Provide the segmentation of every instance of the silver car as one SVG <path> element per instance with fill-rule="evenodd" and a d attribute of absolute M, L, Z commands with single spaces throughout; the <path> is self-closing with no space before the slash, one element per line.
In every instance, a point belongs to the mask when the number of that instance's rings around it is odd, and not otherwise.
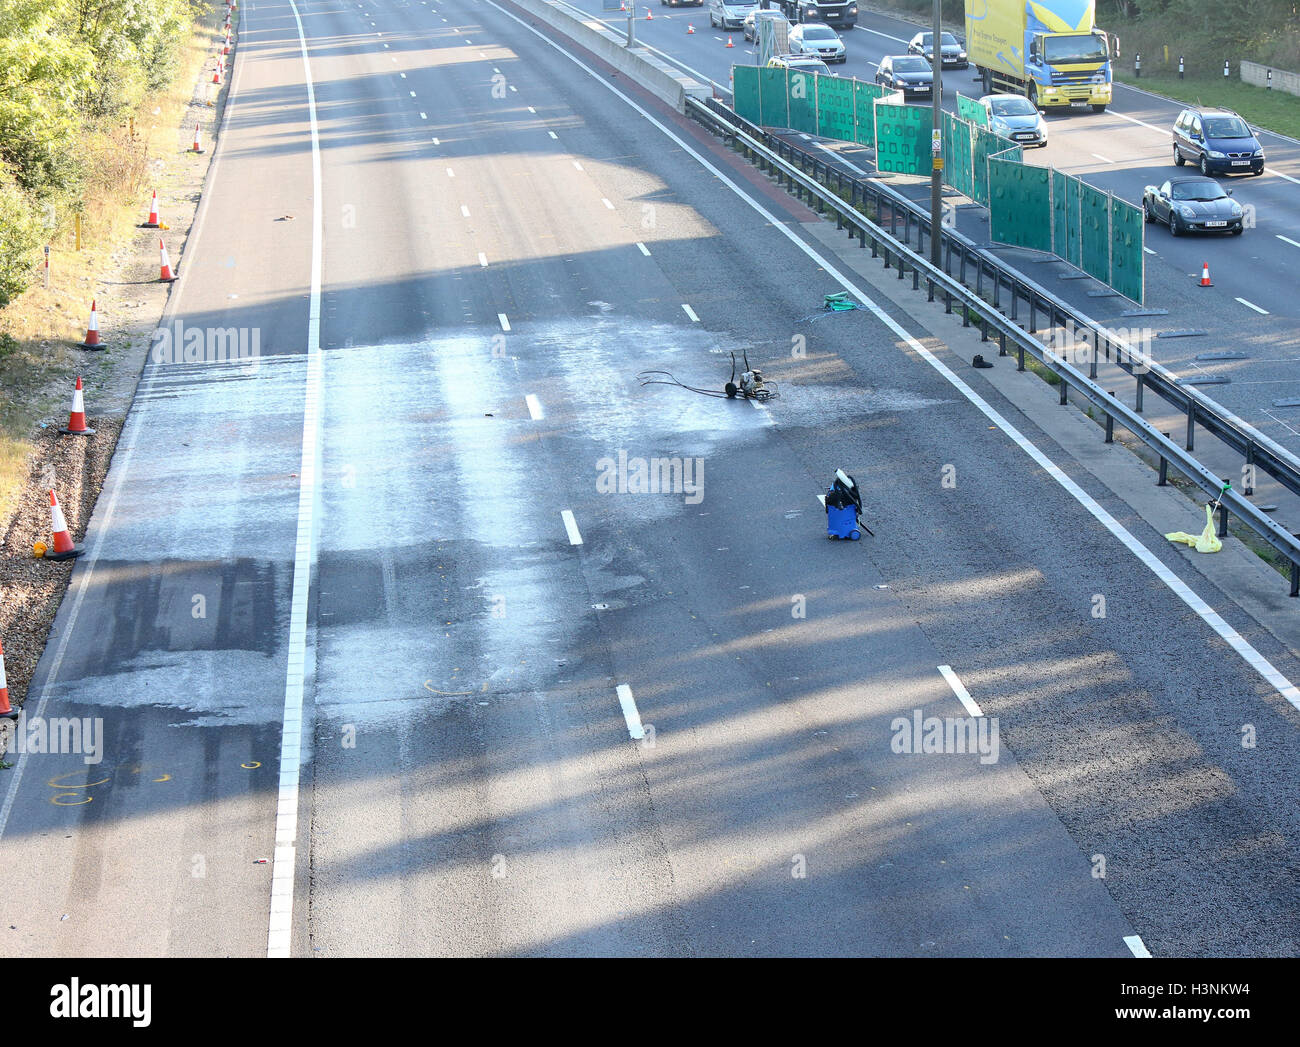
<path fill-rule="evenodd" d="M 813 55 L 828 63 L 845 63 L 847 58 L 845 45 L 837 33 L 827 25 L 819 23 L 806 23 L 792 27 L 789 36 L 789 44 L 791 53 Z"/>
<path fill-rule="evenodd" d="M 758 10 L 759 6 L 757 0 L 708 0 L 710 25 L 724 29 L 738 29 L 742 28 L 747 15 Z"/>
<path fill-rule="evenodd" d="M 979 100 L 987 115 L 989 128 L 998 134 L 1020 145 L 1043 147 L 1047 146 L 1047 129 L 1041 113 L 1028 98 L 1017 94 L 996 94 L 984 96 Z"/>

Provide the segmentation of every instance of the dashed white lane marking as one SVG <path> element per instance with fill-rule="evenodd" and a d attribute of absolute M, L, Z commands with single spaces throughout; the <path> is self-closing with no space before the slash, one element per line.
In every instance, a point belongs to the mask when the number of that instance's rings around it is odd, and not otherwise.
<path fill-rule="evenodd" d="M 602 198 L 602 201 L 606 208 L 611 210 L 615 210 L 615 206 L 613 204 L 610 200 L 606 198 Z"/>
<path fill-rule="evenodd" d="M 1151 954 L 1138 935 L 1133 935 L 1129 936 L 1125 936 L 1123 940 L 1125 945 L 1129 948 L 1133 955 L 1138 958 L 1152 958 Z"/>
<path fill-rule="evenodd" d="M 575 169 L 579 171 L 583 171 L 583 168 L 580 162 L 576 161 L 572 161 L 573 165 Z"/>
<path fill-rule="evenodd" d="M 624 102 L 632 110 L 705 169 L 842 288 L 856 297 L 873 315 L 953 387 L 1005 435 L 1172 592 L 1291 705 L 1300 711 L 1300 689 L 1248 642 L 1175 573 L 992 406 L 826 258 L 768 210 L 688 142 L 617 87 L 544 34 L 490 0 L 484 1 L 586 72 L 590 78 Z"/>
<path fill-rule="evenodd" d="M 854 26 L 857 30 L 869 33 L 893 41 L 906 45 L 910 41 L 861 26 Z"/>
<path fill-rule="evenodd" d="M 513 85 L 509 85 L 509 90 L 514 93 L 517 93 L 517 87 Z"/>
<path fill-rule="evenodd" d="M 535 394 L 527 394 L 525 398 L 530 416 L 533 420 L 542 420 L 545 416 L 543 409 Z"/>
<path fill-rule="evenodd" d="M 1275 234 L 1277 238 L 1293 246 L 1300 248 L 1300 242 L 1280 234 Z"/>
<path fill-rule="evenodd" d="M 530 114 L 535 114 L 536 112 L 535 108 L 531 106 L 529 106 L 527 110 Z"/>
<path fill-rule="evenodd" d="M 1144 245 L 1143 249 L 1145 253 L 1155 255 L 1157 252 Z"/>
<path fill-rule="evenodd" d="M 1268 311 L 1256 305 L 1241 297 L 1236 297 L 1235 300 L 1247 307 L 1262 315 L 1270 315 Z"/>
<path fill-rule="evenodd" d="M 825 495 L 818 495 L 817 499 L 824 509 L 825 507 Z"/>
<path fill-rule="evenodd" d="M 648 249 L 645 244 L 641 242 L 637 242 L 636 245 L 643 255 L 648 257 L 652 254 Z"/>
<path fill-rule="evenodd" d="M 505 313 L 498 313 L 497 316 L 503 331 L 509 332 L 512 329 Z"/>
<path fill-rule="evenodd" d="M 478 259 L 481 267 L 488 268 L 488 261 L 484 252 L 478 252 Z"/>
<path fill-rule="evenodd" d="M 558 135 L 552 131 L 548 131 L 549 137 L 553 139 L 558 140 Z"/>
<path fill-rule="evenodd" d="M 562 519 L 571 545 L 582 545 L 583 541 L 572 512 L 566 509 L 561 512 Z"/>
<path fill-rule="evenodd" d="M 1095 152 L 1090 154 L 1103 162 L 1110 164 L 1114 164 L 1116 162 Z"/>
<path fill-rule="evenodd" d="M 939 671 L 952 689 L 969 715 L 973 717 L 981 717 L 985 715 L 950 666 L 946 665 L 937 666 Z"/>
<path fill-rule="evenodd" d="M 450 178 L 454 178 L 455 174 L 453 169 L 449 167 L 446 170 L 447 176 Z"/>
<path fill-rule="evenodd" d="M 427 115 L 425 112 L 421 111 L 419 115 L 422 120 L 427 120 Z"/>
<path fill-rule="evenodd" d="M 436 146 L 440 146 L 440 141 L 438 137 L 432 137 L 432 143 Z"/>
<path fill-rule="evenodd" d="M 463 217 L 468 218 L 470 217 L 470 211 L 466 205 L 461 205 L 461 212 Z"/>
<path fill-rule="evenodd" d="M 400 78 L 405 79 L 407 78 L 407 74 L 403 72 L 399 74 Z"/>
<path fill-rule="evenodd" d="M 630 687 L 625 684 L 618 684 L 616 690 L 617 695 L 623 713 L 630 737 L 635 741 L 644 738 L 644 729 Z"/>
<path fill-rule="evenodd" d="M 689 304 L 682 303 L 682 307 L 689 319 L 693 322 L 699 322 L 699 318 Z"/>

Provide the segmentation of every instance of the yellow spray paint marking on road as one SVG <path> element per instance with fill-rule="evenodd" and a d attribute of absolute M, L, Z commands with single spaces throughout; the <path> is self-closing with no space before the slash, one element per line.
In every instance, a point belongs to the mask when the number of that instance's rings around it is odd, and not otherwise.
<path fill-rule="evenodd" d="M 256 761 L 243 763 L 240 765 L 244 769 L 256 769 L 261 767 L 261 763 Z"/>
<path fill-rule="evenodd" d="M 51 798 L 51 803 L 60 806 L 73 806 L 89 804 L 94 798 L 88 795 L 82 796 L 73 792 L 66 792 L 57 794 Z M 76 799 L 70 801 L 63 799 L 67 797 L 72 797 Z"/>

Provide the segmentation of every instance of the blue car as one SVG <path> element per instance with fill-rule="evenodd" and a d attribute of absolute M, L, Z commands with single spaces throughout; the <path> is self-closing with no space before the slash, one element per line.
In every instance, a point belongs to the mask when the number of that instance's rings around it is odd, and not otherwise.
<path fill-rule="evenodd" d="M 1233 111 L 1219 108 L 1188 108 L 1181 113 L 1173 128 L 1173 157 L 1176 165 L 1181 166 L 1189 162 L 1197 166 L 1203 176 L 1218 174 L 1246 174 L 1262 175 L 1266 163 L 1263 148 L 1245 121 Z"/>

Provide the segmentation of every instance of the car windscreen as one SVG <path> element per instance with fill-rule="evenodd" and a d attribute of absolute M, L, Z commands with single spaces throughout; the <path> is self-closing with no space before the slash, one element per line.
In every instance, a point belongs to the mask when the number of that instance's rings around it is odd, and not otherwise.
<path fill-rule="evenodd" d="M 1226 193 L 1217 183 L 1207 182 L 1199 183 L 1181 183 L 1173 186 L 1171 196 L 1173 200 L 1206 202 L 1226 198 Z"/>
<path fill-rule="evenodd" d="M 931 72 L 930 66 L 925 60 L 918 57 L 899 57 L 893 62 L 893 67 L 896 72 L 910 73 Z"/>
<path fill-rule="evenodd" d="M 1108 57 L 1103 41 L 1098 37 L 1091 35 L 1086 36 L 1050 37 L 1045 38 L 1045 60 L 1050 63 L 1061 64 L 1096 62 L 1104 60 Z"/>
<path fill-rule="evenodd" d="M 951 33 L 943 32 L 941 39 L 941 46 L 960 46 L 959 43 Z"/>
<path fill-rule="evenodd" d="M 821 26 L 805 26 L 801 37 L 806 40 L 821 40 L 832 41 L 837 39 L 836 34 L 829 27 Z"/>
<path fill-rule="evenodd" d="M 996 99 L 991 102 L 993 114 L 997 116 L 1009 116 L 1032 115 L 1038 111 L 1027 98 L 1016 97 L 1014 98 Z"/>
<path fill-rule="evenodd" d="M 1240 118 L 1233 117 L 1229 118 L 1205 118 L 1203 122 L 1206 137 L 1227 139 L 1236 138 L 1248 138 L 1253 137 L 1247 125 Z"/>

